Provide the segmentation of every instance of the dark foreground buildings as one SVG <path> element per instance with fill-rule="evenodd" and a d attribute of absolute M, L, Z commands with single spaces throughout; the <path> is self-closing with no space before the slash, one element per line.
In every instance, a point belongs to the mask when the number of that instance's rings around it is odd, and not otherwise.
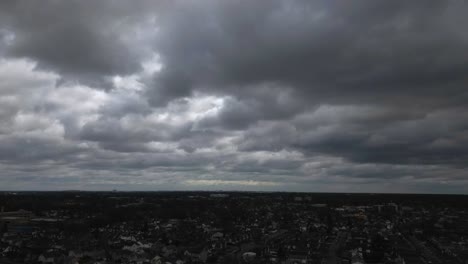
<path fill-rule="evenodd" d="M 153 193 L 107 192 L 33 192 L 11 193 L 0 193 L 0 263 L 142 263 L 293 263 L 342 264 L 347 263 L 420 264 L 468 264 L 468 196 L 418 195 L 327 194 L 259 193 L 158 192 Z"/>

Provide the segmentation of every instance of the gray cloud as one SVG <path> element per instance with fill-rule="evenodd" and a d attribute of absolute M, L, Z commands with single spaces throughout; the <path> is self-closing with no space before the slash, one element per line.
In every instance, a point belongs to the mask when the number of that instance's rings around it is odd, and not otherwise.
<path fill-rule="evenodd" d="M 7 189 L 121 188 L 126 189 L 218 189 L 366 191 L 439 192 L 467 192 L 468 128 L 466 79 L 468 35 L 465 29 L 467 4 L 462 1 L 280 1 L 144 1 L 132 2 L 107 0 L 96 2 L 73 1 L 61 2 L 47 0 L 40 3 L 25 1 L 3 1 L 0 5 L 0 178 L 0 185 Z"/>
<path fill-rule="evenodd" d="M 400 1 L 389 3 L 385 1 L 374 2 L 360 1 L 353 3 L 314 1 L 271 1 L 265 4 L 253 4 L 249 1 L 221 2 L 202 1 L 185 5 L 166 15 L 162 21 L 161 35 L 156 44 L 166 68 L 156 77 L 159 81 L 156 85 L 157 95 L 166 94 L 170 97 L 189 95 L 192 89 L 223 89 L 227 92 L 240 96 L 251 96 L 257 89 L 248 89 L 253 85 L 273 82 L 292 87 L 298 96 L 307 96 L 307 104 L 353 102 L 357 101 L 398 103 L 406 105 L 416 99 L 422 104 L 438 105 L 455 102 L 462 91 L 464 80 L 463 74 L 467 58 L 461 55 L 466 46 L 466 33 L 455 21 L 464 18 L 460 11 L 464 4 L 459 2 L 419 2 L 408 4 Z"/>
<path fill-rule="evenodd" d="M 0 5 L 0 12 L 3 32 L 10 35 L 10 43 L 4 47 L 7 56 L 33 59 L 37 61 L 40 67 L 53 70 L 61 74 L 63 81 L 77 81 L 90 84 L 102 84 L 106 76 L 110 75 L 134 73 L 140 69 L 143 56 L 147 55 L 144 44 L 152 35 L 150 31 L 153 25 L 148 22 L 150 13 L 144 10 L 156 9 L 158 5 L 151 6 L 148 2 L 141 1 L 135 5 L 121 1 L 102 1 L 95 3 L 86 3 L 82 1 L 70 1 L 64 2 L 47 0 L 39 2 L 19 1 L 3 1 Z M 145 28 L 149 31 L 143 36 L 139 35 L 138 30 Z"/>

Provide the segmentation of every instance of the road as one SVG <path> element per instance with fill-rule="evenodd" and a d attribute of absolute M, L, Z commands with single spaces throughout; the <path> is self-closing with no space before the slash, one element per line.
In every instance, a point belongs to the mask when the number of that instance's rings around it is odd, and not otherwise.
<path fill-rule="evenodd" d="M 334 240 L 331 244 L 329 250 L 329 255 L 326 261 L 327 264 L 338 264 L 340 263 L 340 259 L 338 256 L 339 250 L 345 240 L 347 236 L 347 233 L 345 232 L 340 231 Z"/>

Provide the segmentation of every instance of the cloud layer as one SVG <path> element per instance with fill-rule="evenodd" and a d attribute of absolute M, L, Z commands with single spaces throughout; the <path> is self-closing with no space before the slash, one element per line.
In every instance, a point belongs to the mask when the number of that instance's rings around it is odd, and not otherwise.
<path fill-rule="evenodd" d="M 147 190 L 202 189 L 303 191 L 468 193 L 468 81 L 466 74 L 468 63 L 468 35 L 465 31 L 467 4 L 462 1 L 292 1 L 139 1 L 135 3 L 107 0 L 95 2 L 45 0 L 39 4 L 28 1 L 3 1 L 0 5 L 0 182 L 1 189 L 106 189 Z"/>

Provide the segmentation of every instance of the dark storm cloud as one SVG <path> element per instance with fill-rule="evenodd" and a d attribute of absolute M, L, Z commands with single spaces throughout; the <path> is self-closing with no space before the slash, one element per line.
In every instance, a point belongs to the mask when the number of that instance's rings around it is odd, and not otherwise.
<path fill-rule="evenodd" d="M 467 20 L 461 10 L 466 10 L 466 3 L 458 1 L 439 2 L 369 1 L 272 1 L 262 3 L 247 1 L 225 2 L 202 1 L 179 6 L 163 17 L 161 31 L 157 44 L 165 68 L 156 78 L 157 82 L 151 96 L 166 99 L 190 95 L 195 89 L 234 95 L 237 100 L 228 102 L 218 118 L 229 129 L 243 129 L 259 120 L 286 120 L 298 113 L 322 104 L 370 105 L 361 119 L 352 120 L 350 125 L 337 125 L 334 129 L 325 130 L 319 139 L 309 139 L 307 134 L 314 134 L 313 128 L 300 131 L 300 137 L 294 145 L 310 153 L 324 153 L 346 157 L 357 162 L 412 163 L 464 163 L 466 142 L 455 139 L 454 146 L 443 150 L 430 147 L 431 142 L 441 137 L 462 133 L 461 127 L 449 125 L 453 120 L 448 120 L 446 130 L 426 138 L 426 132 L 412 126 L 428 123 L 423 121 L 408 125 L 398 123 L 409 118 L 420 118 L 448 107 L 460 106 L 454 111 L 467 111 L 463 103 L 467 99 L 465 72 L 468 66 L 468 59 L 464 51 L 468 46 L 468 38 L 463 27 Z M 263 149 L 290 147 L 291 140 L 277 140 L 282 131 L 273 130 L 268 138 L 256 142 Z M 385 135 L 389 142 L 378 145 L 368 142 L 379 137 L 378 123 L 390 126 L 392 121 L 399 132 Z M 288 93 L 289 99 L 286 104 L 279 104 L 281 94 L 278 86 Z M 430 121 L 428 129 L 443 121 L 446 115 Z M 241 149 L 255 149 L 248 140 L 240 143 Z M 387 112 L 379 115 L 379 106 L 384 106 Z M 409 135 L 420 135 L 413 138 Z"/>
<path fill-rule="evenodd" d="M 468 122 L 465 108 L 449 109 L 424 115 L 399 115 L 400 110 L 392 111 L 366 107 L 337 107 L 323 106 L 313 112 L 298 117 L 293 121 L 284 121 L 260 123 L 248 130 L 237 142 L 240 150 L 245 151 L 296 149 L 308 155 L 317 155 L 324 154 L 343 157 L 353 162 L 362 163 L 405 164 L 434 164 L 449 165 L 457 167 L 466 167 L 468 155 L 467 149 L 468 143 L 466 135 Z"/>
<path fill-rule="evenodd" d="M 53 160 L 57 161 L 67 157 L 75 155 L 82 151 L 74 145 L 58 141 L 53 138 L 30 137 L 13 136 L 11 137 L 3 137 L 0 141 L 0 160 L 8 162 L 23 162 L 25 163 L 49 160 Z"/>
<path fill-rule="evenodd" d="M 151 6 L 143 1 L 134 5 L 125 1 L 100 1 L 93 3 L 82 1 L 55 1 L 49 0 L 37 2 L 25 1 L 7 1 L 0 2 L 1 29 L 11 37 L 10 44 L 5 47 L 7 55 L 11 57 L 24 57 L 33 59 L 38 61 L 40 67 L 51 69 L 62 74 L 65 80 L 79 81 L 83 83 L 100 84 L 107 75 L 128 74 L 138 71 L 140 67 L 140 60 L 145 53 L 144 40 L 139 40 L 135 31 L 146 23 L 147 10 L 156 9 L 157 5 Z"/>
<path fill-rule="evenodd" d="M 157 78 L 155 98 L 160 100 L 161 94 L 169 98 L 189 95 L 193 89 L 225 89 L 226 92 L 240 96 L 251 96 L 252 85 L 267 82 L 274 82 L 293 87 L 298 96 L 307 96 L 308 103 L 346 103 L 358 101 L 396 103 L 407 105 L 416 100 L 421 104 L 437 105 L 451 103 L 463 94 L 465 81 L 464 72 L 468 60 L 463 51 L 467 46 L 467 38 L 461 22 L 465 22 L 462 10 L 467 7 L 463 2 L 455 1 L 442 2 L 364 1 L 271 1 L 264 3 L 245 1 L 226 2 L 202 1 L 183 5 L 164 16 L 157 46 L 165 66 L 162 73 Z"/>
<path fill-rule="evenodd" d="M 334 1 L 279 0 L 265 1 L 122 1 L 118 0 L 90 1 L 7 1 L 0 2 L 0 170 L 19 179 L 10 183 L 0 176 L 0 184 L 16 189 L 21 184 L 44 186 L 59 178 L 55 188 L 85 182 L 82 186 L 99 186 L 153 184 L 173 188 L 204 188 L 220 186 L 247 186 L 251 188 L 285 188 L 292 190 L 318 189 L 329 190 L 361 190 L 361 185 L 381 191 L 389 184 L 397 189 L 415 191 L 443 186 L 445 190 L 461 190 L 454 185 L 468 186 L 464 174 L 468 158 L 468 96 L 466 71 L 468 67 L 467 3 L 463 1 L 386 1 L 382 0 Z M 33 180 L 28 173 L 33 171 L 44 180 Z"/>

